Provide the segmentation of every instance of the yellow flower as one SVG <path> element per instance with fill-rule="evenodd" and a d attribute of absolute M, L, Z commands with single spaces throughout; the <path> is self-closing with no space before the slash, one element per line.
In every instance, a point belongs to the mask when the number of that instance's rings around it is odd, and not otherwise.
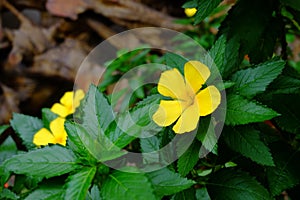
<path fill-rule="evenodd" d="M 65 119 L 60 117 L 59 117 L 50 122 L 50 131 L 47 129 L 46 128 L 42 128 L 35 134 L 33 139 L 33 143 L 38 146 L 52 144 L 60 144 L 64 146 L 66 145 L 67 135 L 64 126 Z"/>
<path fill-rule="evenodd" d="M 197 10 L 196 8 L 185 8 L 185 10 L 184 11 L 187 16 L 190 17 L 194 16 L 196 14 Z"/>
<path fill-rule="evenodd" d="M 84 94 L 83 90 L 77 90 L 74 96 L 74 93 L 73 91 L 69 92 L 66 92 L 60 100 L 60 103 L 56 103 L 52 106 L 51 110 L 52 112 L 57 114 L 62 117 L 65 117 L 75 112 L 75 109 L 80 105 L 80 101 L 84 98 Z M 74 97 L 74 100 L 73 98 Z"/>
<path fill-rule="evenodd" d="M 158 110 L 153 114 L 153 119 L 156 124 L 163 127 L 168 126 L 177 121 L 173 127 L 174 132 L 181 134 L 196 129 L 200 116 L 205 116 L 211 114 L 219 106 L 221 99 L 220 91 L 214 86 L 209 86 L 204 89 L 202 87 L 210 75 L 210 71 L 207 66 L 198 61 L 189 61 L 184 66 L 184 78 L 182 75 L 176 68 L 162 72 L 158 85 L 158 92 L 166 97 L 170 97 L 174 100 L 161 100 Z"/>

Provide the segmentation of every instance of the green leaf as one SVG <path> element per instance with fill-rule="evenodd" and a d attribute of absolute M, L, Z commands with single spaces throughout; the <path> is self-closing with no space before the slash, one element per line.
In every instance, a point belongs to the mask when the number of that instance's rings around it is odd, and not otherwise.
<path fill-rule="evenodd" d="M 151 163 L 155 162 L 158 163 L 160 162 L 159 157 L 159 153 L 157 152 L 160 148 L 161 140 L 157 137 L 155 136 L 151 136 L 153 137 L 141 138 L 140 141 L 141 151 L 143 154 L 143 159 L 144 163 Z"/>
<path fill-rule="evenodd" d="M 123 199 L 142 200 L 146 200 L 144 199 L 151 200 L 155 200 L 157 199 L 153 193 L 153 189 L 151 185 L 151 184 L 145 175 L 141 173 L 128 173 L 120 171 L 116 171 L 109 175 L 109 176 L 103 184 L 102 188 L 100 189 L 101 193 L 102 196 L 104 200 L 118 200 Z"/>
<path fill-rule="evenodd" d="M 25 199 L 26 200 L 46 200 L 61 199 L 63 198 L 64 190 L 62 186 L 63 185 L 60 185 L 46 184 L 36 189 L 28 195 Z"/>
<path fill-rule="evenodd" d="M 276 2 L 269 0 L 264 1 L 258 0 L 254 0 L 250 1 L 246 0 L 239 0 L 230 10 L 224 21 L 222 23 L 220 29 L 220 33 L 226 35 L 228 40 L 234 39 L 240 45 L 240 53 L 237 59 L 241 61 L 245 55 L 255 51 L 262 44 L 263 36 L 264 32 L 268 30 L 268 25 L 272 19 L 272 15 L 274 11 L 274 7 L 276 6 Z M 262 52 L 257 51 L 257 55 Z M 226 51 L 230 54 L 232 51 Z M 238 46 L 235 47 L 238 48 Z"/>
<path fill-rule="evenodd" d="M 223 34 L 222 36 L 220 36 L 209 51 L 209 53 L 205 59 L 204 64 L 206 64 L 210 69 L 214 69 L 213 67 L 214 63 L 221 74 L 224 72 L 224 62 L 226 46 L 226 38 Z M 215 73 L 213 72 L 210 74 L 214 75 Z"/>
<path fill-rule="evenodd" d="M 283 14 L 281 14 L 285 17 L 287 17 L 292 23 L 294 27 L 298 30 L 300 30 L 300 10 L 295 10 L 289 9 L 289 11 L 292 15 L 291 18 Z M 294 42 L 295 35 L 294 34 L 290 34 L 293 36 L 291 36 L 293 39 L 292 43 L 293 42 Z M 299 72 L 299 67 L 294 68 Z M 288 39 L 287 41 L 289 42 Z M 281 12 L 283 13 L 283 11 Z M 291 63 L 291 60 L 290 61 Z"/>
<path fill-rule="evenodd" d="M 49 126 L 51 121 L 52 121 L 58 117 L 58 115 L 54 113 L 48 108 L 43 108 L 42 111 L 42 120 L 45 128 L 49 129 L 50 131 L 50 127 Z"/>
<path fill-rule="evenodd" d="M 254 178 L 250 176 L 245 172 L 228 169 L 223 169 L 213 175 L 213 176 L 207 184 L 207 188 L 211 199 L 225 199 L 238 200 L 242 199 L 253 200 L 267 200 L 271 199 L 269 194 L 265 188 L 258 182 Z"/>
<path fill-rule="evenodd" d="M 153 57 L 149 55 L 150 50 L 151 50 L 148 45 L 142 45 L 144 46 L 139 46 L 139 48 L 135 50 L 130 51 L 126 50 L 121 50 L 117 52 L 117 58 L 111 61 L 106 62 L 105 64 L 107 67 L 104 74 L 103 75 L 103 80 L 99 85 L 99 89 L 104 92 L 107 88 L 107 86 L 111 85 L 116 82 L 121 78 L 121 74 L 114 75 L 115 70 L 116 71 L 127 72 L 131 69 L 135 67 L 146 63 L 150 60 L 150 62 L 152 61 Z"/>
<path fill-rule="evenodd" d="M 194 25 L 198 24 L 199 23 L 203 20 L 210 14 L 211 14 L 216 7 L 220 4 L 221 0 L 198 0 L 197 11 L 197 12 L 195 16 L 195 20 Z"/>
<path fill-rule="evenodd" d="M 5 161 L 3 164 L 7 171 L 11 171 L 17 174 L 23 174 L 31 176 L 45 177 L 48 178 L 65 174 L 77 168 L 78 166 L 76 163 L 76 158 L 72 151 L 60 146 L 56 146 L 46 147 L 41 149 L 30 151 L 30 152 L 17 155 Z"/>
<path fill-rule="evenodd" d="M 273 81 L 269 86 L 268 88 L 271 92 L 273 94 L 284 94 L 299 93 L 300 89 L 300 80 L 289 76 L 283 75 L 281 75 Z"/>
<path fill-rule="evenodd" d="M 299 134 L 300 128 L 300 112 L 299 114 L 300 106 L 299 102 L 300 100 L 300 94 L 293 94 L 287 95 L 281 94 L 283 95 L 273 95 L 272 101 L 271 103 L 273 108 L 277 110 L 281 115 L 281 116 L 274 118 L 275 121 L 280 128 L 291 133 L 298 134 Z"/>
<path fill-rule="evenodd" d="M 300 2 L 299 1 L 291 0 L 280 0 L 282 4 L 283 3 L 285 5 L 289 6 L 296 10 L 300 11 Z"/>
<path fill-rule="evenodd" d="M 212 169 L 211 168 L 209 169 L 201 169 L 197 170 L 197 175 L 201 177 L 203 177 L 207 176 L 212 173 Z"/>
<path fill-rule="evenodd" d="M 88 134 L 84 128 L 80 125 L 76 123 L 70 121 L 66 121 L 64 125 L 68 136 L 68 144 L 71 150 L 80 156 L 88 160 L 89 161 L 93 162 L 93 159 L 97 160 L 97 156 L 92 154 L 96 153 L 94 151 L 95 149 L 88 146 L 87 148 L 86 146 L 87 144 L 85 143 L 92 141 L 94 141 L 94 139 L 91 134 Z"/>
<path fill-rule="evenodd" d="M 1 125 L 0 128 L 0 135 L 7 129 L 9 128 L 9 125 Z"/>
<path fill-rule="evenodd" d="M 197 0 L 191 0 L 186 2 L 185 2 L 182 7 L 183 8 L 196 8 L 197 6 Z"/>
<path fill-rule="evenodd" d="M 158 105 L 158 101 L 160 100 L 159 95 L 151 95 L 146 98 L 137 104 L 130 112 L 126 111 L 120 115 L 116 121 L 112 123 L 105 134 L 110 140 L 114 144 L 120 148 L 122 148 L 126 146 L 137 137 L 142 136 L 140 135 L 147 136 L 152 135 L 161 129 L 161 128 L 156 125 L 151 118 L 155 111 L 154 107 Z"/>
<path fill-rule="evenodd" d="M 143 87 L 139 87 L 145 83 L 143 83 L 144 81 L 142 77 L 136 77 L 132 79 L 130 79 L 130 80 L 128 84 L 129 84 L 130 88 L 135 89 L 135 91 L 133 93 L 134 96 L 141 99 L 145 98 L 145 94 L 144 89 Z"/>
<path fill-rule="evenodd" d="M 105 132 L 111 122 L 114 121 L 114 115 L 112 109 L 103 93 L 102 93 L 98 90 L 96 86 L 92 85 L 91 85 L 88 92 L 83 101 L 83 107 L 82 111 L 83 117 L 83 126 L 85 127 L 89 134 L 93 135 L 96 138 L 98 138 L 100 134 Z"/>
<path fill-rule="evenodd" d="M 293 174 L 286 170 L 284 166 L 278 166 L 278 168 L 276 169 L 269 169 L 267 172 L 268 180 L 270 188 L 271 194 L 274 196 L 281 194 L 284 190 L 289 189 L 293 187 L 297 184 L 299 183 L 299 179 L 297 177 L 293 177 Z"/>
<path fill-rule="evenodd" d="M 216 41 L 209 51 L 209 52 L 205 57 L 203 61 L 203 63 L 207 65 L 210 68 L 211 72 L 211 76 L 208 81 L 213 80 L 217 77 L 214 77 L 218 74 L 216 71 L 217 69 L 223 78 L 227 78 L 227 76 L 232 74 L 232 72 L 239 68 L 238 64 L 240 63 L 239 56 L 239 50 L 240 46 L 239 42 L 237 38 L 228 39 L 227 40 L 226 35 L 221 35 Z"/>
<path fill-rule="evenodd" d="M 214 85 L 221 91 L 230 87 L 233 86 L 234 82 L 223 82 L 221 75 L 223 75 L 225 71 L 229 68 L 229 64 L 230 64 L 227 53 L 226 54 L 226 49 L 230 47 L 230 43 L 227 42 L 225 35 L 221 35 L 211 48 L 208 54 L 207 53 L 202 61 L 202 62 L 208 66 L 210 68 L 211 74 L 207 81 L 206 82 L 207 85 Z M 231 52 L 230 56 L 235 56 L 234 51 L 237 49 L 235 48 L 231 50 Z M 234 67 L 234 65 L 231 66 Z"/>
<path fill-rule="evenodd" d="M 125 132 L 128 131 L 124 128 L 120 128 L 120 124 L 122 127 L 126 127 L 128 120 L 127 122 L 126 117 L 124 117 L 120 120 L 118 121 L 121 123 L 117 124 L 116 122 L 112 122 L 107 131 L 106 135 L 112 143 L 118 147 L 119 148 L 123 148 L 126 146 L 136 138 L 136 137 L 133 136 L 139 136 L 134 134 L 132 135 L 130 135 Z M 138 135 L 138 132 L 137 133 Z"/>
<path fill-rule="evenodd" d="M 171 200 L 196 200 L 195 191 L 195 189 L 194 188 L 190 188 L 185 190 L 184 190 L 175 194 L 172 198 Z"/>
<path fill-rule="evenodd" d="M 190 187 L 196 183 L 194 181 L 183 178 L 178 174 L 169 170 L 170 169 L 164 168 L 162 169 L 148 173 L 147 175 L 152 183 L 154 190 L 157 195 L 161 197 L 162 196 L 174 194 Z"/>
<path fill-rule="evenodd" d="M 223 79 L 227 78 L 229 76 L 239 68 L 239 64 L 240 64 L 242 60 L 242 56 L 240 52 L 241 47 L 238 38 L 234 37 L 233 38 L 227 39 L 225 52 L 223 64 L 221 68 L 219 69 Z"/>
<path fill-rule="evenodd" d="M 71 146 L 77 153 L 85 155 L 90 155 L 97 160 L 102 162 L 114 159 L 121 156 L 125 154 L 125 152 L 121 152 L 112 139 L 104 135 L 105 131 L 109 131 L 109 125 L 113 122 L 115 118 L 113 113 L 112 108 L 109 104 L 105 96 L 100 92 L 96 86 L 91 85 L 87 94 L 85 97 L 83 105 L 83 121 L 82 125 L 67 123 L 66 129 L 70 135 Z"/>
<path fill-rule="evenodd" d="M 246 126 L 242 127 L 227 127 L 223 130 L 223 134 L 225 141 L 230 148 L 235 151 L 240 153 L 246 157 L 250 158 L 250 159 L 259 164 L 270 166 L 274 166 L 274 164 L 272 156 L 268 147 L 260 140 L 260 135 L 259 137 L 260 132 L 249 126 Z"/>
<path fill-rule="evenodd" d="M 159 150 L 160 146 L 160 142 L 161 143 L 159 138 L 155 136 L 150 137 L 146 138 L 142 138 L 140 139 L 141 151 L 144 153 L 146 153 L 155 151 Z"/>
<path fill-rule="evenodd" d="M 188 60 L 183 57 L 180 55 L 173 53 L 172 53 L 169 52 L 164 55 L 165 61 L 167 66 L 173 68 L 177 68 L 183 75 L 184 73 L 184 65 Z"/>
<path fill-rule="evenodd" d="M 273 196 L 278 195 L 283 191 L 291 188 L 298 184 L 300 181 L 300 176 L 299 171 L 300 165 L 299 161 L 300 157 L 299 151 L 291 151 L 288 146 L 282 144 L 282 143 L 283 142 L 272 145 L 272 150 L 274 150 L 274 156 L 275 166 L 273 167 L 268 167 L 266 171 L 268 181 L 269 185 L 270 191 Z"/>
<path fill-rule="evenodd" d="M 202 144 L 205 148 L 207 150 L 212 153 L 217 154 L 216 147 L 217 149 L 217 137 L 215 131 L 214 123 L 214 118 L 208 117 L 202 117 L 199 124 L 198 131 L 196 136 L 197 138 Z M 202 156 L 200 151 L 200 155 L 198 156 Z"/>
<path fill-rule="evenodd" d="M 273 53 L 275 50 L 277 42 L 277 38 L 281 37 L 282 31 L 282 19 L 279 17 L 273 17 L 264 29 L 264 31 L 258 41 L 255 48 L 249 51 L 249 58 L 251 58 L 251 63 L 260 63 L 269 59 L 273 56 Z"/>
<path fill-rule="evenodd" d="M 36 189 L 39 184 L 43 179 L 43 177 L 36 177 L 30 176 L 20 175 L 16 177 L 18 177 L 22 177 L 20 182 L 19 180 L 18 182 L 18 178 L 17 179 L 17 180 L 14 185 L 14 188 L 23 187 L 24 184 L 29 190 L 34 189 Z M 44 184 L 43 182 L 42 184 Z"/>
<path fill-rule="evenodd" d="M 88 194 L 86 199 L 89 200 L 100 200 L 102 199 L 100 195 L 100 191 L 97 185 L 93 185 L 90 192 Z"/>
<path fill-rule="evenodd" d="M 88 191 L 89 188 L 96 173 L 96 167 L 93 167 L 89 168 L 84 168 L 79 172 L 68 177 L 68 182 L 66 183 L 65 196 L 65 197 L 69 199 L 84 200 Z"/>
<path fill-rule="evenodd" d="M 254 68 L 250 68 L 236 72 L 231 78 L 231 80 L 235 82 L 234 89 L 236 91 L 241 95 L 250 98 L 254 97 L 256 95 L 265 91 L 267 86 L 281 73 L 286 63 L 282 60 L 274 59 L 261 64 Z"/>
<path fill-rule="evenodd" d="M 11 125 L 16 133 L 19 135 L 22 140 L 23 144 L 28 148 L 26 149 L 32 149 L 36 147 L 33 143 L 33 136 L 42 128 L 43 128 L 43 121 L 37 118 L 21 114 L 15 113 L 13 115 L 13 119 L 10 121 Z"/>
<path fill-rule="evenodd" d="M 197 163 L 199 159 L 199 151 L 201 146 L 200 142 L 199 142 L 195 140 L 191 145 L 179 159 L 177 165 L 178 171 L 182 176 L 186 176 L 193 168 Z"/>
<path fill-rule="evenodd" d="M 102 76 L 104 77 L 102 82 L 98 85 L 100 86 L 98 86 L 100 91 L 103 92 L 107 89 L 107 87 L 118 81 L 118 80 L 123 76 L 119 74 L 113 75 L 110 73 L 114 72 L 112 71 L 111 70 L 109 75 L 108 73 L 109 71 L 105 71 L 105 74 Z M 108 67 L 107 70 L 109 70 Z"/>
<path fill-rule="evenodd" d="M 225 123 L 228 125 L 239 125 L 251 123 L 255 122 L 259 122 L 271 119 L 280 115 L 273 111 L 273 110 L 254 101 L 250 101 L 238 95 L 232 95 L 232 94 L 227 96 L 227 110 Z"/>
<path fill-rule="evenodd" d="M 8 189 L 4 188 L 2 192 L 0 194 L 0 199 L 7 200 L 14 200 L 19 199 L 19 196 L 17 195 L 13 192 Z"/>
<path fill-rule="evenodd" d="M 86 158 L 92 162 L 93 164 L 94 160 L 94 159 L 98 161 L 104 162 L 105 161 L 114 159 L 119 157 L 125 154 L 125 152 L 123 152 L 110 141 L 108 139 L 105 135 L 103 135 L 100 133 L 97 139 L 87 132 L 85 128 L 79 124 L 74 123 L 72 122 L 66 121 L 65 126 L 67 132 L 69 136 L 69 140 L 70 148 L 84 158 Z"/>
<path fill-rule="evenodd" d="M 211 199 L 206 188 L 205 187 L 201 187 L 203 188 L 200 188 L 196 190 L 196 199 L 199 200 L 211 200 Z"/>
<path fill-rule="evenodd" d="M 11 137 L 10 135 L 0 146 L 0 163 L 1 165 L 3 161 L 16 154 L 18 150 L 16 145 L 14 141 Z"/>

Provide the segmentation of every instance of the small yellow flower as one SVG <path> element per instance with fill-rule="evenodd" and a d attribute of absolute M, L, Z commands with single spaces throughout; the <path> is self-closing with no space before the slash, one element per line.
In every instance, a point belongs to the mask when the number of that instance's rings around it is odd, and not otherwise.
<path fill-rule="evenodd" d="M 50 123 L 50 132 L 49 130 L 45 128 L 41 128 L 34 136 L 33 141 L 34 144 L 38 146 L 52 144 L 59 144 L 64 146 L 66 145 L 67 135 L 64 126 L 65 119 L 60 117 L 58 117 Z"/>
<path fill-rule="evenodd" d="M 80 105 L 80 101 L 84 98 L 84 94 L 83 90 L 77 90 L 74 96 L 74 93 L 73 91 L 69 92 L 66 92 L 60 100 L 60 103 L 56 103 L 52 106 L 51 110 L 52 112 L 57 114 L 62 117 L 65 117 L 75 112 L 75 109 Z M 74 97 L 74 100 L 73 98 Z"/>
<path fill-rule="evenodd" d="M 162 72 L 158 85 L 158 92 L 166 97 L 170 97 L 174 100 L 161 100 L 158 110 L 153 114 L 153 119 L 156 124 L 163 127 L 168 126 L 177 121 L 173 127 L 174 132 L 181 134 L 196 129 L 200 116 L 205 116 L 211 114 L 219 106 L 221 99 L 221 94 L 215 86 L 209 86 L 204 89 L 201 89 L 204 84 L 210 75 L 210 71 L 207 66 L 198 61 L 189 61 L 184 66 L 184 78 L 176 68 Z"/>
<path fill-rule="evenodd" d="M 195 8 L 185 8 L 185 10 L 184 11 L 187 17 L 191 17 L 195 15 L 197 11 L 197 9 Z"/>

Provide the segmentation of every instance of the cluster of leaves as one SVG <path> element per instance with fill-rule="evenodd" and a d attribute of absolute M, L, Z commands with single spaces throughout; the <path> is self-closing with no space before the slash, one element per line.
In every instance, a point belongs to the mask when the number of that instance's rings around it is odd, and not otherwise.
<path fill-rule="evenodd" d="M 300 21 L 298 17 L 300 9 L 300 4 L 295 1 L 282 0 L 278 1 L 239 0 L 231 9 L 220 27 L 218 39 L 210 51 L 210 53 L 225 81 L 227 98 L 227 105 L 225 125 L 219 143 L 217 163 L 223 163 L 231 161 L 237 164 L 235 168 L 236 173 L 226 169 L 210 176 L 212 184 L 208 184 L 208 191 L 213 199 L 238 199 L 248 197 L 247 199 L 267 199 L 278 196 L 285 190 L 292 200 L 299 187 L 300 175 L 297 171 L 299 156 L 299 104 L 300 92 L 299 72 L 285 61 L 287 57 L 286 34 L 299 32 L 297 25 Z M 198 11 L 195 17 L 195 23 L 200 23 L 221 1 L 194 0 L 186 3 L 183 7 L 196 7 Z M 274 56 L 276 50 L 280 46 L 282 50 L 281 58 Z M 251 65 L 245 64 L 244 58 L 247 54 Z M 207 12 L 200 12 L 205 8 Z"/>
<path fill-rule="evenodd" d="M 80 109 L 84 116 L 81 124 L 70 121 L 65 123 L 65 127 L 68 134 L 68 147 L 63 147 L 56 145 L 37 149 L 32 143 L 33 135 L 41 128 L 48 125 L 53 118 L 53 113 L 48 109 L 43 109 L 43 120 L 33 117 L 20 114 L 14 114 L 11 124 L 14 130 L 19 134 L 28 150 L 28 152 L 21 153 L 6 160 L 2 163 L 1 174 L 1 186 L 5 183 L 9 177 L 11 172 L 26 175 L 26 179 L 23 178 L 22 184 L 25 184 L 27 190 L 19 191 L 20 195 L 26 199 L 34 199 L 38 198 L 47 199 L 58 199 L 66 197 L 72 199 L 99 199 L 101 194 L 102 199 L 157 199 L 167 195 L 171 195 L 191 187 L 195 182 L 184 177 L 172 170 L 165 168 L 153 172 L 145 173 L 141 173 L 135 168 L 129 168 L 125 170 L 134 172 L 132 173 L 124 172 L 110 169 L 103 163 L 120 158 L 119 162 L 124 162 L 121 157 L 127 153 L 121 150 L 132 142 L 137 137 L 141 134 L 141 130 L 133 128 L 136 125 L 126 126 L 129 130 L 122 130 L 116 124 L 115 118 L 110 105 L 107 99 L 99 90 L 96 86 L 91 86 Z M 134 120 L 137 124 L 147 124 L 152 123 L 150 117 L 147 112 L 142 112 L 142 110 L 147 110 L 159 100 L 156 95 L 152 95 L 139 103 L 130 113 L 131 119 L 121 116 L 123 124 L 130 124 L 130 119 Z M 141 151 L 146 152 L 152 149 L 151 143 L 154 139 L 141 141 Z M 3 189 L 2 198 L 18 197 L 14 193 L 7 189 Z M 130 130 L 136 137 L 126 135 Z M 148 130 L 156 129 L 154 125 L 151 125 Z M 16 176 L 17 182 L 20 176 Z M 3 130 L 8 127 L 1 127 Z M 157 141 L 157 146 L 161 143 Z M 12 191 L 16 192 L 15 187 Z"/>
<path fill-rule="evenodd" d="M 42 119 L 15 113 L 10 125 L 22 140 L 29 152 L 16 152 L 16 148 L 10 139 L 1 145 L 1 154 L 7 156 L 3 160 L 1 155 L 0 179 L 1 187 L 12 177 L 15 179 L 13 188 L 1 188 L 1 198 L 12 199 L 22 198 L 29 199 L 150 199 L 270 199 L 279 198 L 283 193 L 293 199 L 297 199 L 297 192 L 300 186 L 299 160 L 300 118 L 299 112 L 300 90 L 300 73 L 287 63 L 286 33 L 299 32 L 300 14 L 300 4 L 291 0 L 251 0 L 239 0 L 231 9 L 221 25 L 216 41 L 209 50 L 209 54 L 222 76 L 225 86 L 218 89 L 226 91 L 226 97 L 218 109 L 226 113 L 225 125 L 217 142 L 216 122 L 209 116 L 201 118 L 196 138 L 184 153 L 179 156 L 180 144 L 174 144 L 173 155 L 163 156 L 157 153 L 150 157 L 147 153 L 156 151 L 170 142 L 176 134 L 168 127 L 161 130 L 154 136 L 146 138 L 138 138 L 145 132 L 157 132 L 158 128 L 151 119 L 149 112 L 160 100 L 160 96 L 155 93 L 146 97 L 146 93 L 137 96 L 141 100 L 128 112 L 116 117 L 109 100 L 102 92 L 120 77 L 112 75 L 115 70 L 126 72 L 135 65 L 128 65 L 123 69 L 124 63 L 142 64 L 137 56 L 145 56 L 152 61 L 162 62 L 171 67 L 176 67 L 181 71 L 186 60 L 175 54 L 168 53 L 159 58 L 149 56 L 149 50 L 137 51 L 127 54 L 112 63 L 107 72 L 107 82 L 99 86 L 91 86 L 75 117 L 66 121 L 65 128 L 68 134 L 68 145 L 63 147 L 56 145 L 37 149 L 32 143 L 33 136 L 42 126 L 47 128 L 54 115 L 49 109 L 42 109 Z M 156 171 L 144 172 L 133 166 L 124 168 L 120 171 L 107 166 L 124 166 L 130 164 L 126 157 L 128 151 L 144 153 L 141 158 L 141 165 L 165 163 L 169 157 L 178 157 L 178 160 Z M 194 24 L 200 23 L 219 6 L 221 0 L 193 0 L 187 2 L 183 7 L 196 7 L 198 11 L 194 18 Z M 203 58 L 202 62 L 212 68 L 212 63 Z M 279 46 L 282 50 L 281 56 L 274 53 Z M 212 152 L 202 158 L 198 158 L 204 151 Z M 0 133 L 4 132 L 9 126 L 0 126 Z M 249 60 L 245 61 L 246 54 Z"/>

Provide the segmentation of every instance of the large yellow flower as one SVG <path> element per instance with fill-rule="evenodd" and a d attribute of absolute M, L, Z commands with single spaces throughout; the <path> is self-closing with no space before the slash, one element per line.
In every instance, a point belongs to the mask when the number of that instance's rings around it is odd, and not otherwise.
<path fill-rule="evenodd" d="M 38 146 L 52 144 L 60 144 L 64 146 L 66 145 L 67 135 L 64 126 L 65 119 L 60 117 L 59 117 L 50 122 L 50 128 L 51 132 L 47 129 L 46 128 L 42 128 L 35 134 L 33 139 L 33 143 Z"/>
<path fill-rule="evenodd" d="M 153 114 L 153 119 L 156 124 L 163 127 L 168 126 L 177 121 L 173 127 L 174 132 L 181 134 L 196 129 L 200 116 L 205 116 L 213 113 L 220 103 L 221 99 L 220 91 L 214 86 L 209 86 L 203 89 L 202 88 L 204 84 L 210 75 L 210 71 L 207 66 L 198 61 L 189 61 L 184 66 L 184 78 L 182 75 L 176 68 L 162 72 L 158 85 L 158 92 L 166 97 L 170 97 L 174 100 L 161 100 L 158 110 Z"/>
<path fill-rule="evenodd" d="M 52 106 L 51 110 L 52 112 L 57 114 L 62 117 L 65 117 L 75 112 L 75 109 L 80 105 L 80 101 L 84 98 L 84 94 L 83 90 L 77 90 L 75 93 L 75 95 L 73 91 L 69 92 L 66 92 L 60 100 L 60 103 L 56 103 Z M 74 100 L 73 98 L 74 96 Z"/>

